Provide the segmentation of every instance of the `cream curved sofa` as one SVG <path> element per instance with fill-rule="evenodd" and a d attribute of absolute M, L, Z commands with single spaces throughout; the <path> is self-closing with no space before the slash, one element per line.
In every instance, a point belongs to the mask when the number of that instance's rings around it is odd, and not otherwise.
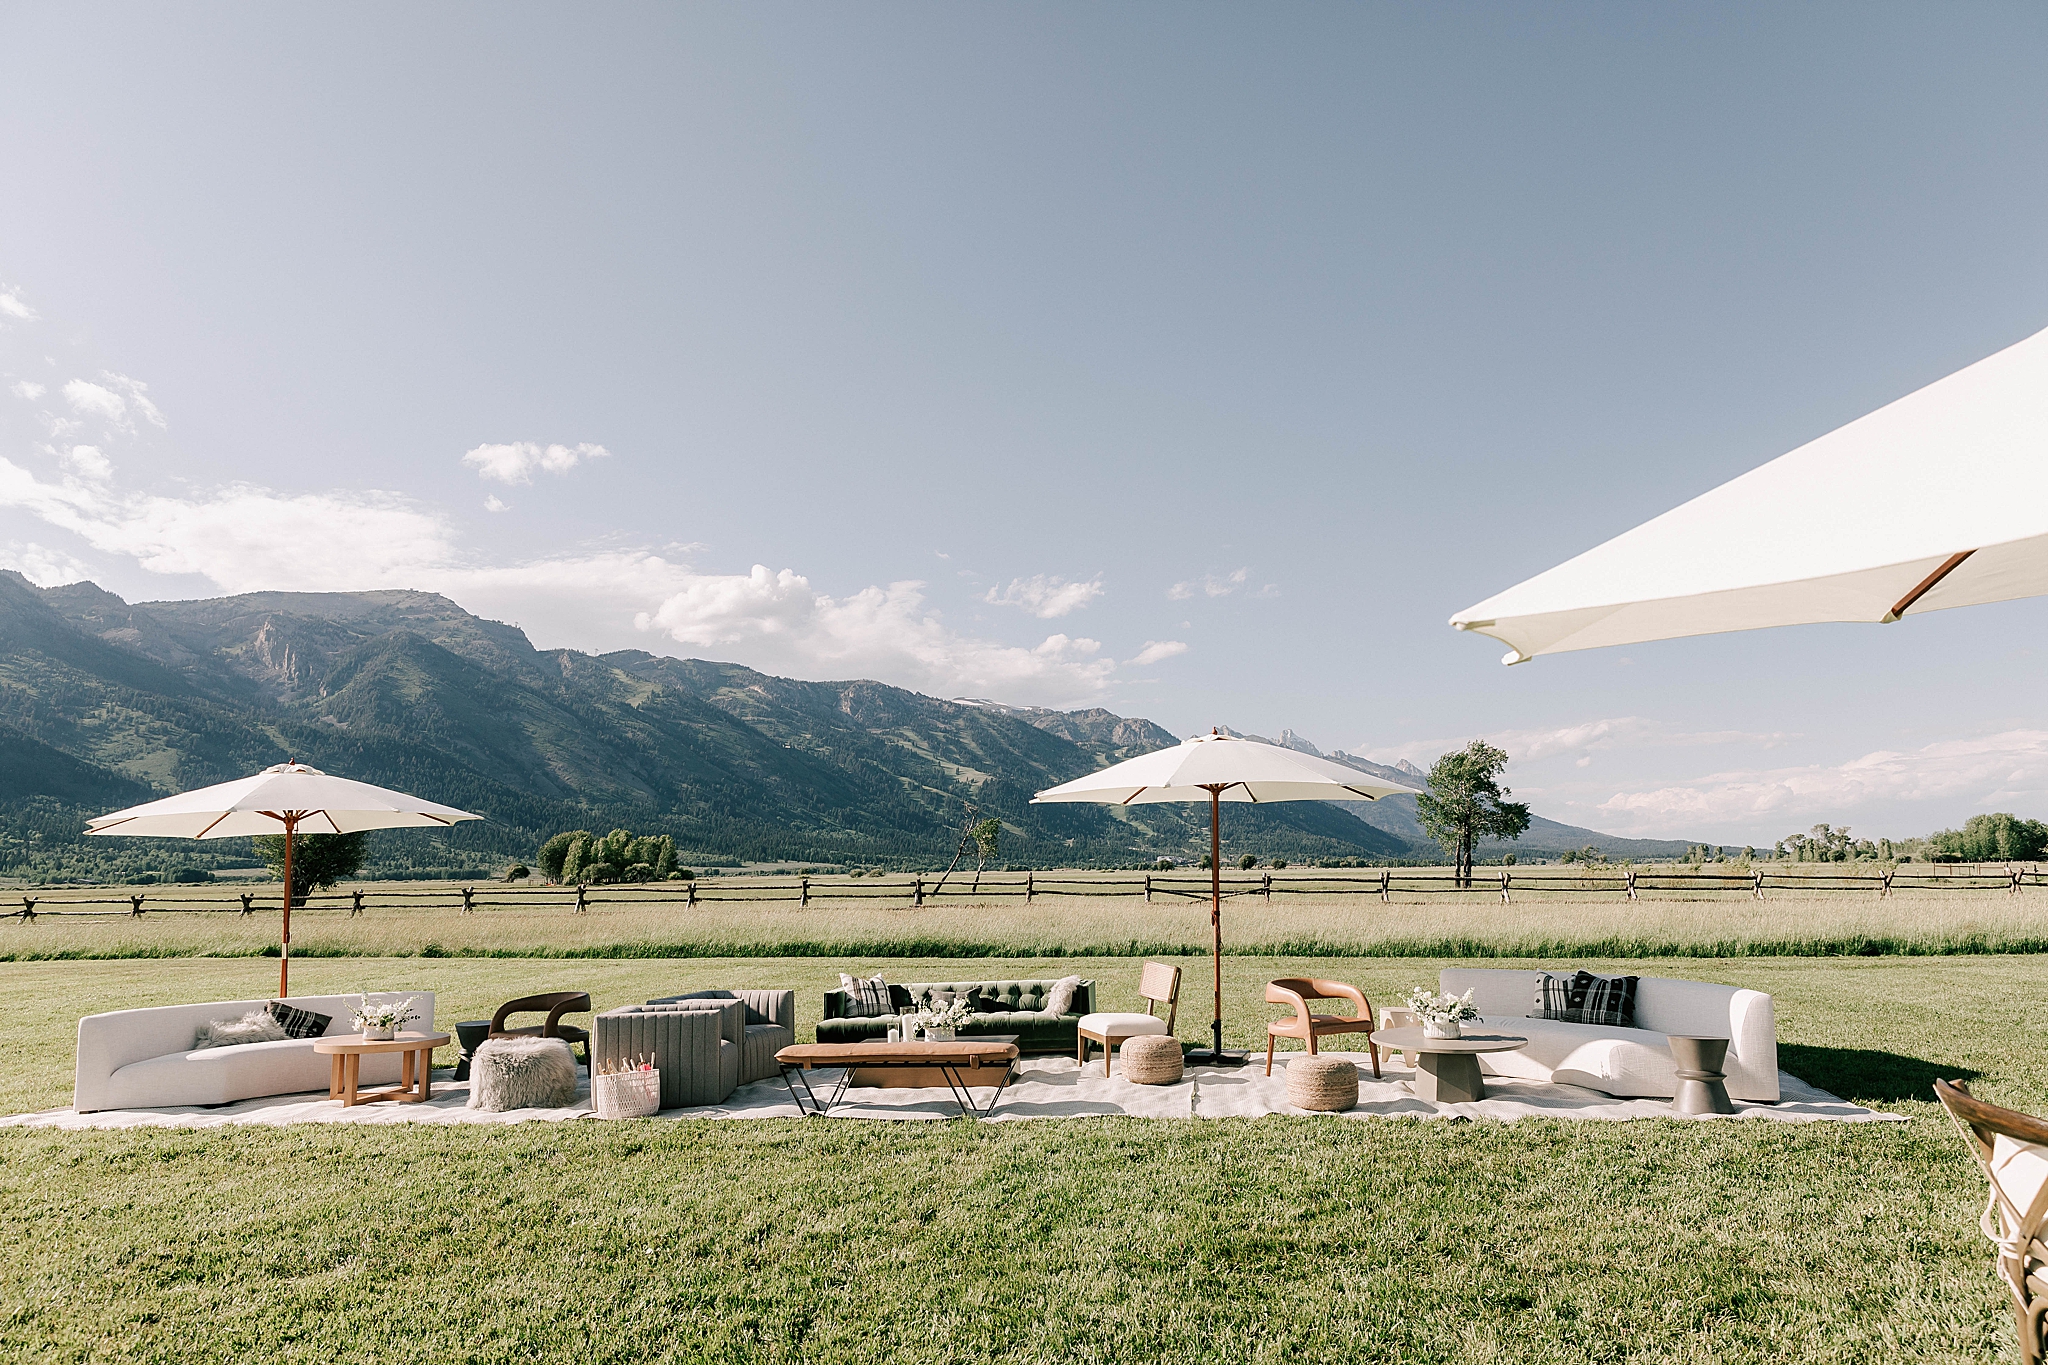
<path fill-rule="evenodd" d="M 1776 1103 L 1780 1098 L 1774 1006 L 1770 995 L 1745 988 L 1659 977 L 1639 976 L 1634 1028 L 1528 1018 L 1534 1002 L 1537 971 L 1446 968 L 1440 974 L 1440 991 L 1456 995 L 1472 989 L 1473 1000 L 1487 1026 L 1530 1038 L 1526 1049 L 1482 1055 L 1480 1065 L 1489 1074 L 1581 1086 L 1619 1097 L 1671 1098 L 1676 1092 L 1676 1069 L 1667 1040 L 1669 1034 L 1730 1038 L 1724 1069 L 1729 1096 L 1742 1101 Z"/>
<path fill-rule="evenodd" d="M 73 1109 L 81 1113 L 115 1109 L 218 1105 L 260 1097 L 328 1089 L 331 1059 L 313 1051 L 315 1039 L 296 1039 L 193 1050 L 196 1030 L 203 1023 L 236 1018 L 267 1006 L 268 998 L 110 1011 L 80 1019 Z M 352 1033 L 348 1017 L 362 995 L 289 997 L 289 1005 L 331 1016 L 328 1036 Z M 360 1079 L 363 1084 L 397 1083 L 400 1078 L 400 1054 L 388 1053 L 363 1056 Z M 431 1032 L 435 997 L 431 992 L 371 993 L 371 999 L 412 997 L 417 1013 L 406 1029 Z"/>

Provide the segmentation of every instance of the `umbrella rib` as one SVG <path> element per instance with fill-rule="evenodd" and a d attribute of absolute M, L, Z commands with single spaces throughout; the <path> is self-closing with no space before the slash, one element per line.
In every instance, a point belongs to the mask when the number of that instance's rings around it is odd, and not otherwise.
<path fill-rule="evenodd" d="M 1132 792 L 1132 794 L 1119 803 L 1121 805 L 1128 805 L 1138 797 L 1145 790 L 1150 789 L 1146 786 L 1141 786 Z"/>
<path fill-rule="evenodd" d="M 1352 786 L 1346 785 L 1343 790 L 1351 791 L 1367 800 L 1374 800 L 1378 799 L 1374 794 L 1362 791 Z"/>
<path fill-rule="evenodd" d="M 220 823 L 236 812 L 228 811 L 223 813 L 192 837 L 196 839 L 202 838 Z"/>
<path fill-rule="evenodd" d="M 1883 623 L 1895 622 L 1926 593 L 1938 584 L 1949 574 L 1975 552 L 1973 548 L 1952 555 L 1895 604 L 1883 619 Z"/>

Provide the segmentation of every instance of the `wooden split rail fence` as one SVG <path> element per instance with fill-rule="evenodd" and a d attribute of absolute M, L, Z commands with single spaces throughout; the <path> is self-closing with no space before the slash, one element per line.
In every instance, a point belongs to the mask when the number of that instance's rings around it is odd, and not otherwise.
<path fill-rule="evenodd" d="M 294 908 L 313 912 L 346 909 L 351 918 L 372 910 L 457 909 L 466 914 L 498 909 L 559 908 L 582 914 L 597 905 L 639 906 L 790 902 L 806 908 L 815 903 L 899 901 L 919 907 L 938 901 L 1141 896 L 1144 901 L 1197 902 L 1211 897 L 1210 877 L 1185 872 L 1095 875 L 1029 873 L 942 881 L 922 875 L 873 879 L 735 877 L 662 883 L 564 886 L 491 883 L 383 890 L 372 884 L 312 895 Z M 1225 897 L 1331 899 L 1356 895 L 1378 899 L 1436 894 L 1495 895 L 1505 904 L 1519 895 L 1617 896 L 1636 901 L 1645 893 L 1749 895 L 1860 892 L 1886 898 L 1895 891 L 1972 890 L 2021 894 L 2024 888 L 2048 886 L 2048 873 L 2033 865 L 1909 864 L 1892 869 L 1797 872 L 1770 865 L 1728 870 L 1649 867 L 1580 872 L 1484 867 L 1461 882 L 1450 869 L 1361 869 L 1354 872 L 1236 873 L 1222 878 Z M 19 908 L 0 911 L 0 918 L 30 924 L 44 918 L 138 918 L 164 914 L 255 914 L 282 910 L 278 890 L 238 891 L 185 886 L 94 895 L 45 890 L 21 894 Z"/>

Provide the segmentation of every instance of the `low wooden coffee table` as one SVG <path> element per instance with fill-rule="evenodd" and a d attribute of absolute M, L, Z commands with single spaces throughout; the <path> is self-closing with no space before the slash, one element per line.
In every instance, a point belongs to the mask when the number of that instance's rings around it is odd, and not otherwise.
<path fill-rule="evenodd" d="M 404 1103 L 420 1103 L 432 1099 L 430 1072 L 432 1051 L 450 1041 L 446 1033 L 399 1032 L 391 1040 L 371 1040 L 359 1035 L 334 1035 L 315 1040 L 314 1052 L 331 1057 L 329 1099 L 340 1099 L 346 1108 L 386 1099 Z M 401 1081 L 399 1085 L 366 1092 L 359 1089 L 360 1059 L 368 1053 L 401 1053 Z"/>
<path fill-rule="evenodd" d="M 1412 1085 L 1417 1097 L 1434 1103 L 1461 1103 L 1482 1100 L 1486 1093 L 1478 1058 L 1481 1054 L 1517 1050 L 1527 1045 L 1528 1038 L 1504 1033 L 1466 1031 L 1460 1039 L 1429 1039 L 1420 1025 L 1373 1032 L 1370 1039 L 1382 1049 L 1417 1054 L 1418 1070 Z"/>
<path fill-rule="evenodd" d="M 983 1038 L 933 1042 L 870 1041 L 844 1044 L 798 1044 L 782 1048 L 776 1055 L 785 1082 L 801 1113 L 814 1116 L 825 1116 L 844 1095 L 856 1070 L 922 1069 L 939 1073 L 964 1115 L 986 1118 L 992 1114 L 1013 1077 L 1019 1050 L 1014 1042 Z M 810 1085 L 808 1073 L 816 1068 L 842 1068 L 842 1075 L 830 1096 L 821 1102 Z M 992 1085 L 995 1091 L 985 1111 L 977 1106 L 969 1092 L 974 1085 Z"/>

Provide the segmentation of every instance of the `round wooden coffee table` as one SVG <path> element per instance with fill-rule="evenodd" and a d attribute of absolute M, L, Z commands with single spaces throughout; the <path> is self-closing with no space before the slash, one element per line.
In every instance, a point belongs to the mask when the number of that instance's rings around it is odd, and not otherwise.
<path fill-rule="evenodd" d="M 432 1051 L 450 1041 L 446 1033 L 399 1032 L 391 1040 L 370 1040 L 359 1034 L 322 1037 L 313 1043 L 316 1054 L 331 1056 L 329 1099 L 340 1099 L 345 1107 L 382 1100 L 410 1103 L 424 1102 L 432 1098 L 430 1071 Z M 401 1053 L 401 1082 L 396 1086 L 365 1092 L 359 1089 L 360 1063 L 366 1053 Z"/>
<path fill-rule="evenodd" d="M 1461 1103 L 1482 1100 L 1486 1093 L 1478 1058 L 1481 1054 L 1517 1050 L 1527 1045 L 1528 1038 L 1504 1033 L 1467 1031 L 1458 1039 L 1428 1038 L 1420 1025 L 1377 1031 L 1370 1035 L 1372 1042 L 1384 1050 L 1397 1050 L 1418 1055 L 1418 1070 L 1412 1085 L 1417 1097 L 1434 1103 Z"/>

